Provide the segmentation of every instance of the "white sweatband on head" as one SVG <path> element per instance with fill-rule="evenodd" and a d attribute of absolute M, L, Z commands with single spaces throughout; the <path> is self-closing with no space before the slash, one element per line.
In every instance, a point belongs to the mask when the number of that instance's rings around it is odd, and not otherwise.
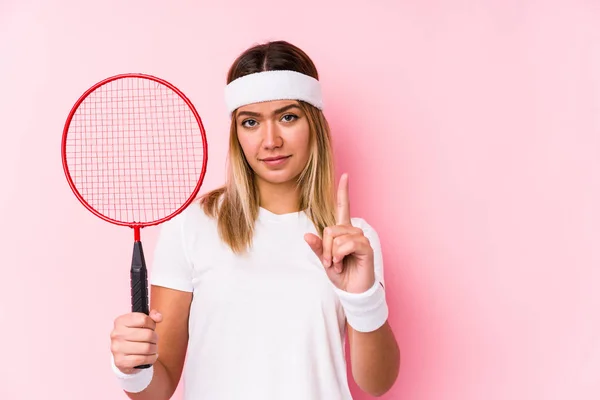
<path fill-rule="evenodd" d="M 323 109 L 323 103 L 321 86 L 318 80 L 310 76 L 295 71 L 285 70 L 280 70 L 276 71 L 266 71 L 254 73 L 235 79 L 226 86 L 225 91 L 225 102 L 230 116 L 238 108 L 245 105 L 261 102 L 277 100 L 300 100 L 308 103 L 321 110 Z"/>
<path fill-rule="evenodd" d="M 111 352 L 111 362 L 113 371 L 117 377 L 118 382 L 121 388 L 127 392 L 132 393 L 138 393 L 142 391 L 147 388 L 150 384 L 153 377 L 154 369 L 153 365 L 148 368 L 139 370 L 140 372 L 133 374 L 126 374 L 119 370 L 114 361 L 114 357 Z"/>
<path fill-rule="evenodd" d="M 385 290 L 377 279 L 375 283 L 371 288 L 365 292 L 356 294 L 344 291 L 334 286 L 334 290 L 338 295 L 346 316 L 348 324 L 355 330 L 361 332 L 372 332 L 384 325 L 388 318 L 389 312 L 385 296 Z"/>

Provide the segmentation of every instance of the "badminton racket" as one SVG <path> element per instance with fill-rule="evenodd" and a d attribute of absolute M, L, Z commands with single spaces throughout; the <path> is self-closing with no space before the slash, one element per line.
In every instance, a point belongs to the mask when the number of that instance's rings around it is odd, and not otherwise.
<path fill-rule="evenodd" d="M 133 252 L 130 271 L 131 311 L 149 314 L 148 276 L 140 234 L 142 228 L 162 223 L 182 212 L 196 197 L 203 182 L 207 163 L 207 147 L 205 131 L 200 117 L 193 104 L 180 90 L 170 83 L 154 76 L 142 74 L 120 74 L 100 81 L 85 91 L 75 103 L 67 117 L 63 132 L 61 152 L 63 167 L 69 186 L 79 201 L 93 214 L 105 221 L 133 229 Z M 142 365 L 135 368 L 144 369 L 151 365 Z"/>

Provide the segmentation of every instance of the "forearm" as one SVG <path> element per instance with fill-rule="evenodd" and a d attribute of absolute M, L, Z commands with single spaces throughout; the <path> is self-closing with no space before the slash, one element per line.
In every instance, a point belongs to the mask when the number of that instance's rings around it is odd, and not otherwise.
<path fill-rule="evenodd" d="M 385 324 L 375 331 L 369 332 L 357 332 L 348 325 L 348 333 L 350 348 L 350 355 L 353 378 L 358 386 L 364 391 L 374 396 L 378 396 L 382 395 L 392 387 L 399 373 L 400 357 L 400 351 L 396 340 L 388 321 Z"/>
<path fill-rule="evenodd" d="M 131 400 L 169 400 L 174 393 L 177 387 L 177 382 L 173 382 L 173 380 L 169 375 L 166 369 L 159 359 L 153 364 L 154 370 L 152 380 L 148 387 L 139 393 L 130 393 L 124 390 L 124 392 Z"/>

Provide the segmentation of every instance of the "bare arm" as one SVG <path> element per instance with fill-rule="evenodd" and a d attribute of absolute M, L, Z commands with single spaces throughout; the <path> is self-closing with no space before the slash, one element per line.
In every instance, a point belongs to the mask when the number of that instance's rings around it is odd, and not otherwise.
<path fill-rule="evenodd" d="M 152 381 L 146 389 L 138 393 L 131 393 L 125 392 L 128 397 L 133 400 L 169 400 L 175 392 L 182 374 L 188 341 L 188 327 L 189 313 L 192 297 L 192 293 L 155 286 L 151 286 L 151 309 L 156 310 L 162 314 L 163 318 L 161 322 L 157 324 L 155 331 L 158 336 L 158 349 L 159 357 L 154 364 L 154 373 Z"/>
<path fill-rule="evenodd" d="M 360 332 L 356 331 L 347 324 L 347 330 L 349 339 L 352 374 L 355 381 L 360 388 L 371 395 L 377 397 L 386 393 L 393 385 L 399 373 L 400 361 L 400 351 L 396 340 L 392 330 L 387 320 L 384 325 L 378 329 L 372 332 Z"/>

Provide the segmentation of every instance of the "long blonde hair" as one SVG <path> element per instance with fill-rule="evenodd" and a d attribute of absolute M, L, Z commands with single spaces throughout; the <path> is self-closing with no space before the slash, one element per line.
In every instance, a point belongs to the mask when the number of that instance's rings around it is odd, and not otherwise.
<path fill-rule="evenodd" d="M 238 139 L 235 112 L 231 120 L 226 184 L 203 195 L 200 200 L 202 207 L 207 214 L 217 219 L 218 231 L 221 239 L 236 253 L 242 253 L 251 247 L 255 222 L 258 216 L 260 206 L 258 189 L 255 183 L 255 174 L 246 159 Z M 334 164 L 330 129 L 322 111 L 307 103 L 298 101 L 309 122 L 310 146 L 310 155 L 307 163 L 297 180 L 299 191 L 299 209 L 305 211 L 321 236 L 325 227 L 335 224 L 334 176 Z M 306 74 L 318 79 L 316 67 L 307 55 L 297 47 L 285 41 L 276 41 L 252 47 L 240 55 L 229 70 L 227 82 L 248 74 L 270 70 L 292 70 Z"/>

